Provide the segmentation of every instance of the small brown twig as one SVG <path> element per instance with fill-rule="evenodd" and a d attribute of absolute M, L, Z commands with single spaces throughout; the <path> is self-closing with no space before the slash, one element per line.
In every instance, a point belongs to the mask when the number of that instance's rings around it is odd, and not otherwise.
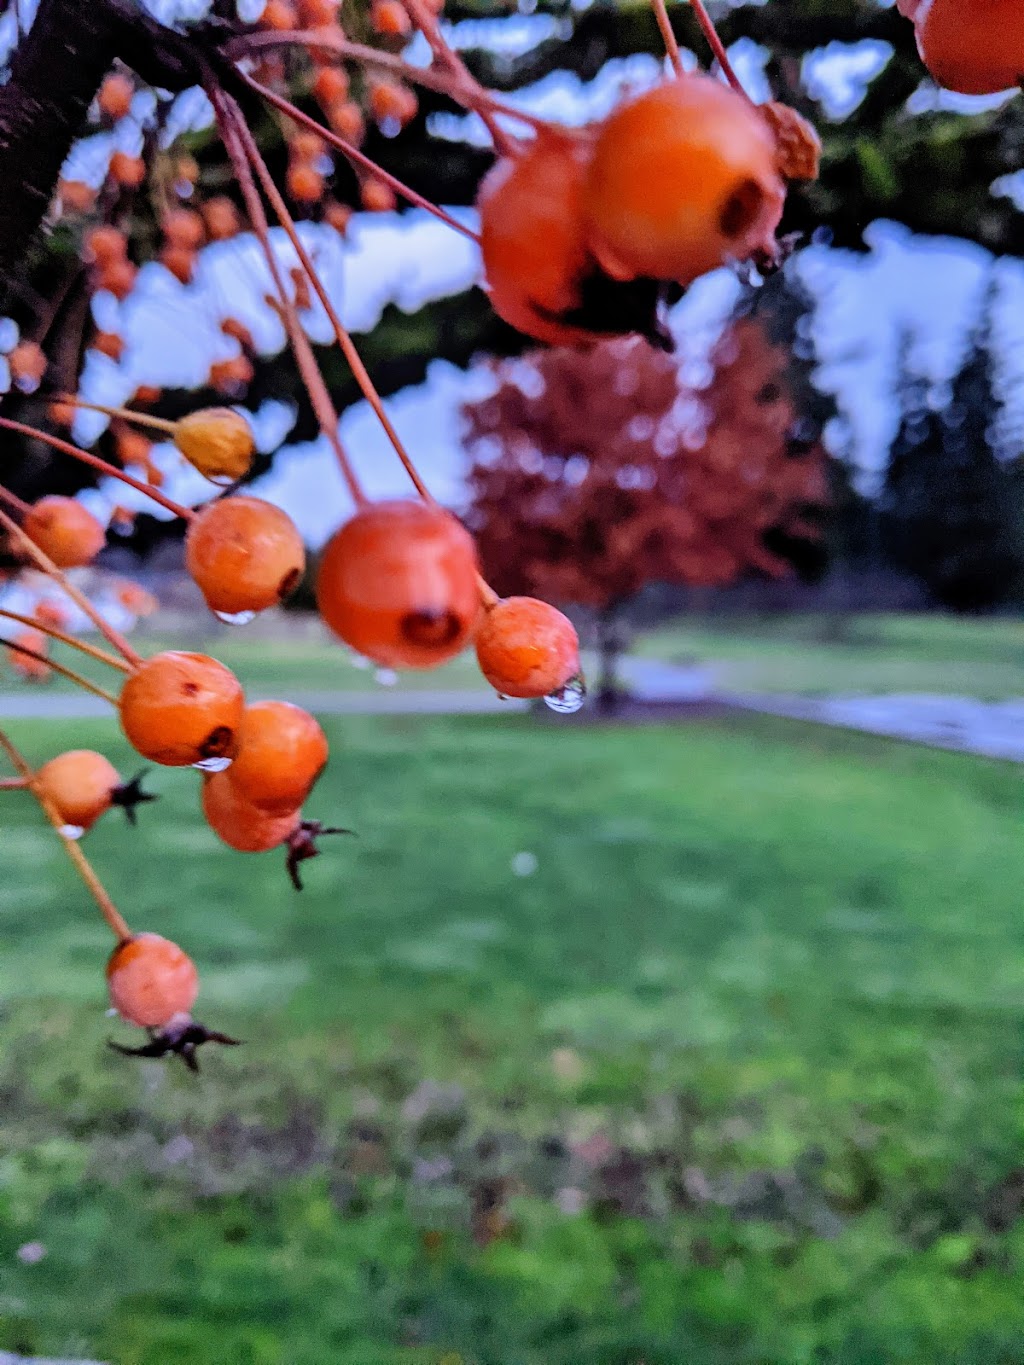
<path fill-rule="evenodd" d="M 725 77 L 734 90 L 751 103 L 753 102 L 743 87 L 732 65 L 731 61 L 706 8 L 703 0 L 689 0 L 695 17 Z"/>
<path fill-rule="evenodd" d="M 655 15 L 667 54 L 677 77 L 683 75 L 684 70 L 678 43 L 670 21 L 665 0 L 652 0 Z"/>

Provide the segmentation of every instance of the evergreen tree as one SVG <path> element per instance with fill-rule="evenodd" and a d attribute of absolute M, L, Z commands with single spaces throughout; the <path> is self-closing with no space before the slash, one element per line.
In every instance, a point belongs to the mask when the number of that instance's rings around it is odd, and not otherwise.
<path fill-rule="evenodd" d="M 958 611 L 985 610 L 1013 598 L 1024 579 L 1024 542 L 1021 537 L 1021 480 L 1016 464 L 1000 459 L 991 436 L 998 408 L 991 342 L 991 299 L 989 295 L 945 407 L 937 407 L 930 382 L 905 370 L 902 385 L 902 421 L 892 449 L 881 505 L 884 543 L 894 562 L 920 579 L 937 602 Z"/>

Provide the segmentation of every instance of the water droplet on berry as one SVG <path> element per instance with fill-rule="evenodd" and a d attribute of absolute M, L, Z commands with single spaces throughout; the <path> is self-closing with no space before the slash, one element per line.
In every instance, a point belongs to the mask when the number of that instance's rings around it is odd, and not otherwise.
<path fill-rule="evenodd" d="M 353 652 L 350 658 L 351 665 L 355 668 L 360 669 L 368 669 L 371 665 L 371 660 L 364 656 Z"/>
<path fill-rule="evenodd" d="M 560 688 L 544 697 L 545 704 L 552 710 L 560 714 L 571 714 L 576 712 L 583 706 L 586 696 L 586 688 L 584 679 L 582 675 L 576 675 Z"/>
<path fill-rule="evenodd" d="M 60 827 L 59 831 L 62 836 L 71 840 L 79 840 L 86 831 L 83 826 L 72 824 L 65 824 Z"/>
<path fill-rule="evenodd" d="M 233 760 L 230 757 L 220 756 L 203 759 L 192 765 L 192 767 L 206 773 L 218 773 L 223 771 L 230 767 Z"/>
<path fill-rule="evenodd" d="M 396 671 L 388 668 L 380 668 L 375 671 L 374 675 L 374 679 L 379 685 L 386 686 L 394 686 L 398 681 L 398 675 Z"/>
<path fill-rule="evenodd" d="M 115 1018 L 119 1017 L 119 1013 L 116 1008 L 110 1007 L 105 1012 L 105 1017 L 110 1018 Z"/>
<path fill-rule="evenodd" d="M 252 622 L 258 614 L 254 611 L 248 610 L 236 613 L 214 612 L 214 614 L 223 624 L 234 626 L 243 626 Z"/>

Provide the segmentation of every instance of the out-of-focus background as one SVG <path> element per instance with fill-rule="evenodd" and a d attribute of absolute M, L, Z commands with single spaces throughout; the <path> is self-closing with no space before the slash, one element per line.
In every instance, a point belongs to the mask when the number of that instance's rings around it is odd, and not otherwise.
<path fill-rule="evenodd" d="M 306 812 L 357 835 L 327 843 L 295 895 L 278 854 L 232 854 L 201 821 L 195 774 L 159 770 L 136 831 L 107 815 L 83 845 L 132 922 L 183 944 L 202 972 L 201 1019 L 245 1039 L 245 1047 L 202 1057 L 204 1072 L 113 1056 L 102 969 L 110 938 L 30 800 L 0 793 L 0 1354 L 159 1365 L 1019 1365 L 1024 1358 L 1024 1108 L 1024 871 L 1019 764 L 1024 759 L 1022 101 L 955 99 L 925 81 L 906 21 L 870 0 L 720 6 L 724 35 L 751 90 L 785 92 L 824 129 L 824 179 L 793 201 L 803 249 L 771 280 L 725 272 L 697 284 L 673 313 L 674 359 L 624 341 L 585 354 L 533 352 L 489 316 L 472 250 L 418 213 L 355 216 L 345 241 L 309 226 L 321 265 L 432 487 L 477 531 L 487 572 L 503 592 L 533 591 L 569 610 L 584 636 L 591 702 L 572 718 L 499 701 L 466 658 L 434 673 L 395 677 L 330 641 L 312 609 L 312 574 L 290 607 L 239 630 L 212 619 L 181 569 L 180 527 L 24 448 L 10 480 L 25 497 L 61 485 L 112 521 L 111 547 L 81 583 L 126 627 L 155 599 L 133 640 L 206 650 L 236 669 L 252 697 L 291 698 L 321 717 L 333 754 Z M 127 339 L 121 363 L 91 352 L 82 393 L 114 403 L 155 382 L 171 414 L 210 399 L 201 327 L 238 315 L 258 343 L 250 406 L 267 458 L 252 488 L 292 512 L 314 555 L 348 508 L 274 328 L 251 242 L 207 248 L 192 287 L 147 266 L 137 296 L 97 320 Z M 535 111 L 581 123 L 659 73 L 657 32 L 646 8 L 544 4 L 513 13 L 450 7 L 450 34 L 481 74 Z M 127 775 L 135 758 L 101 702 L 6 672 L 0 716 L 34 762 L 68 747 L 98 747 Z M 372 134 L 384 162 L 466 213 L 485 157 L 472 123 L 428 102 L 410 130 Z M 343 411 L 342 431 L 373 494 L 405 492 L 399 470 L 329 349 L 318 348 Z M 168 445 L 150 454 L 172 496 L 205 496 Z M 108 134 L 82 143 L 76 175 L 111 152 Z M 106 448 L 102 420 L 80 415 L 75 434 Z M 29 582 L 7 591 L 12 610 L 49 592 Z M 197 101 L 188 114 L 200 158 L 210 139 Z"/>

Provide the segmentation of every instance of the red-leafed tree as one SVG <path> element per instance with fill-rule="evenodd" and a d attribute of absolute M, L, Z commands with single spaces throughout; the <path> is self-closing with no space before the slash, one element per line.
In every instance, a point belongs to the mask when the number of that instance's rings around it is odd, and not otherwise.
<path fill-rule="evenodd" d="M 599 695 L 606 706 L 615 704 L 614 667 L 621 646 L 620 609 L 649 583 L 726 586 L 753 572 L 777 578 L 792 568 L 778 546 L 818 536 L 815 514 L 826 500 L 826 459 L 820 443 L 806 441 L 790 389 L 788 352 L 769 341 L 760 320 L 747 316 L 730 325 L 714 352 L 714 381 L 702 392 L 682 383 L 677 362 L 638 339 L 609 341 L 586 351 L 548 350 L 496 365 L 496 392 L 464 408 L 467 450 L 471 455 L 469 524 L 477 538 L 486 574 L 500 592 L 530 594 L 595 610 L 603 665 Z"/>

